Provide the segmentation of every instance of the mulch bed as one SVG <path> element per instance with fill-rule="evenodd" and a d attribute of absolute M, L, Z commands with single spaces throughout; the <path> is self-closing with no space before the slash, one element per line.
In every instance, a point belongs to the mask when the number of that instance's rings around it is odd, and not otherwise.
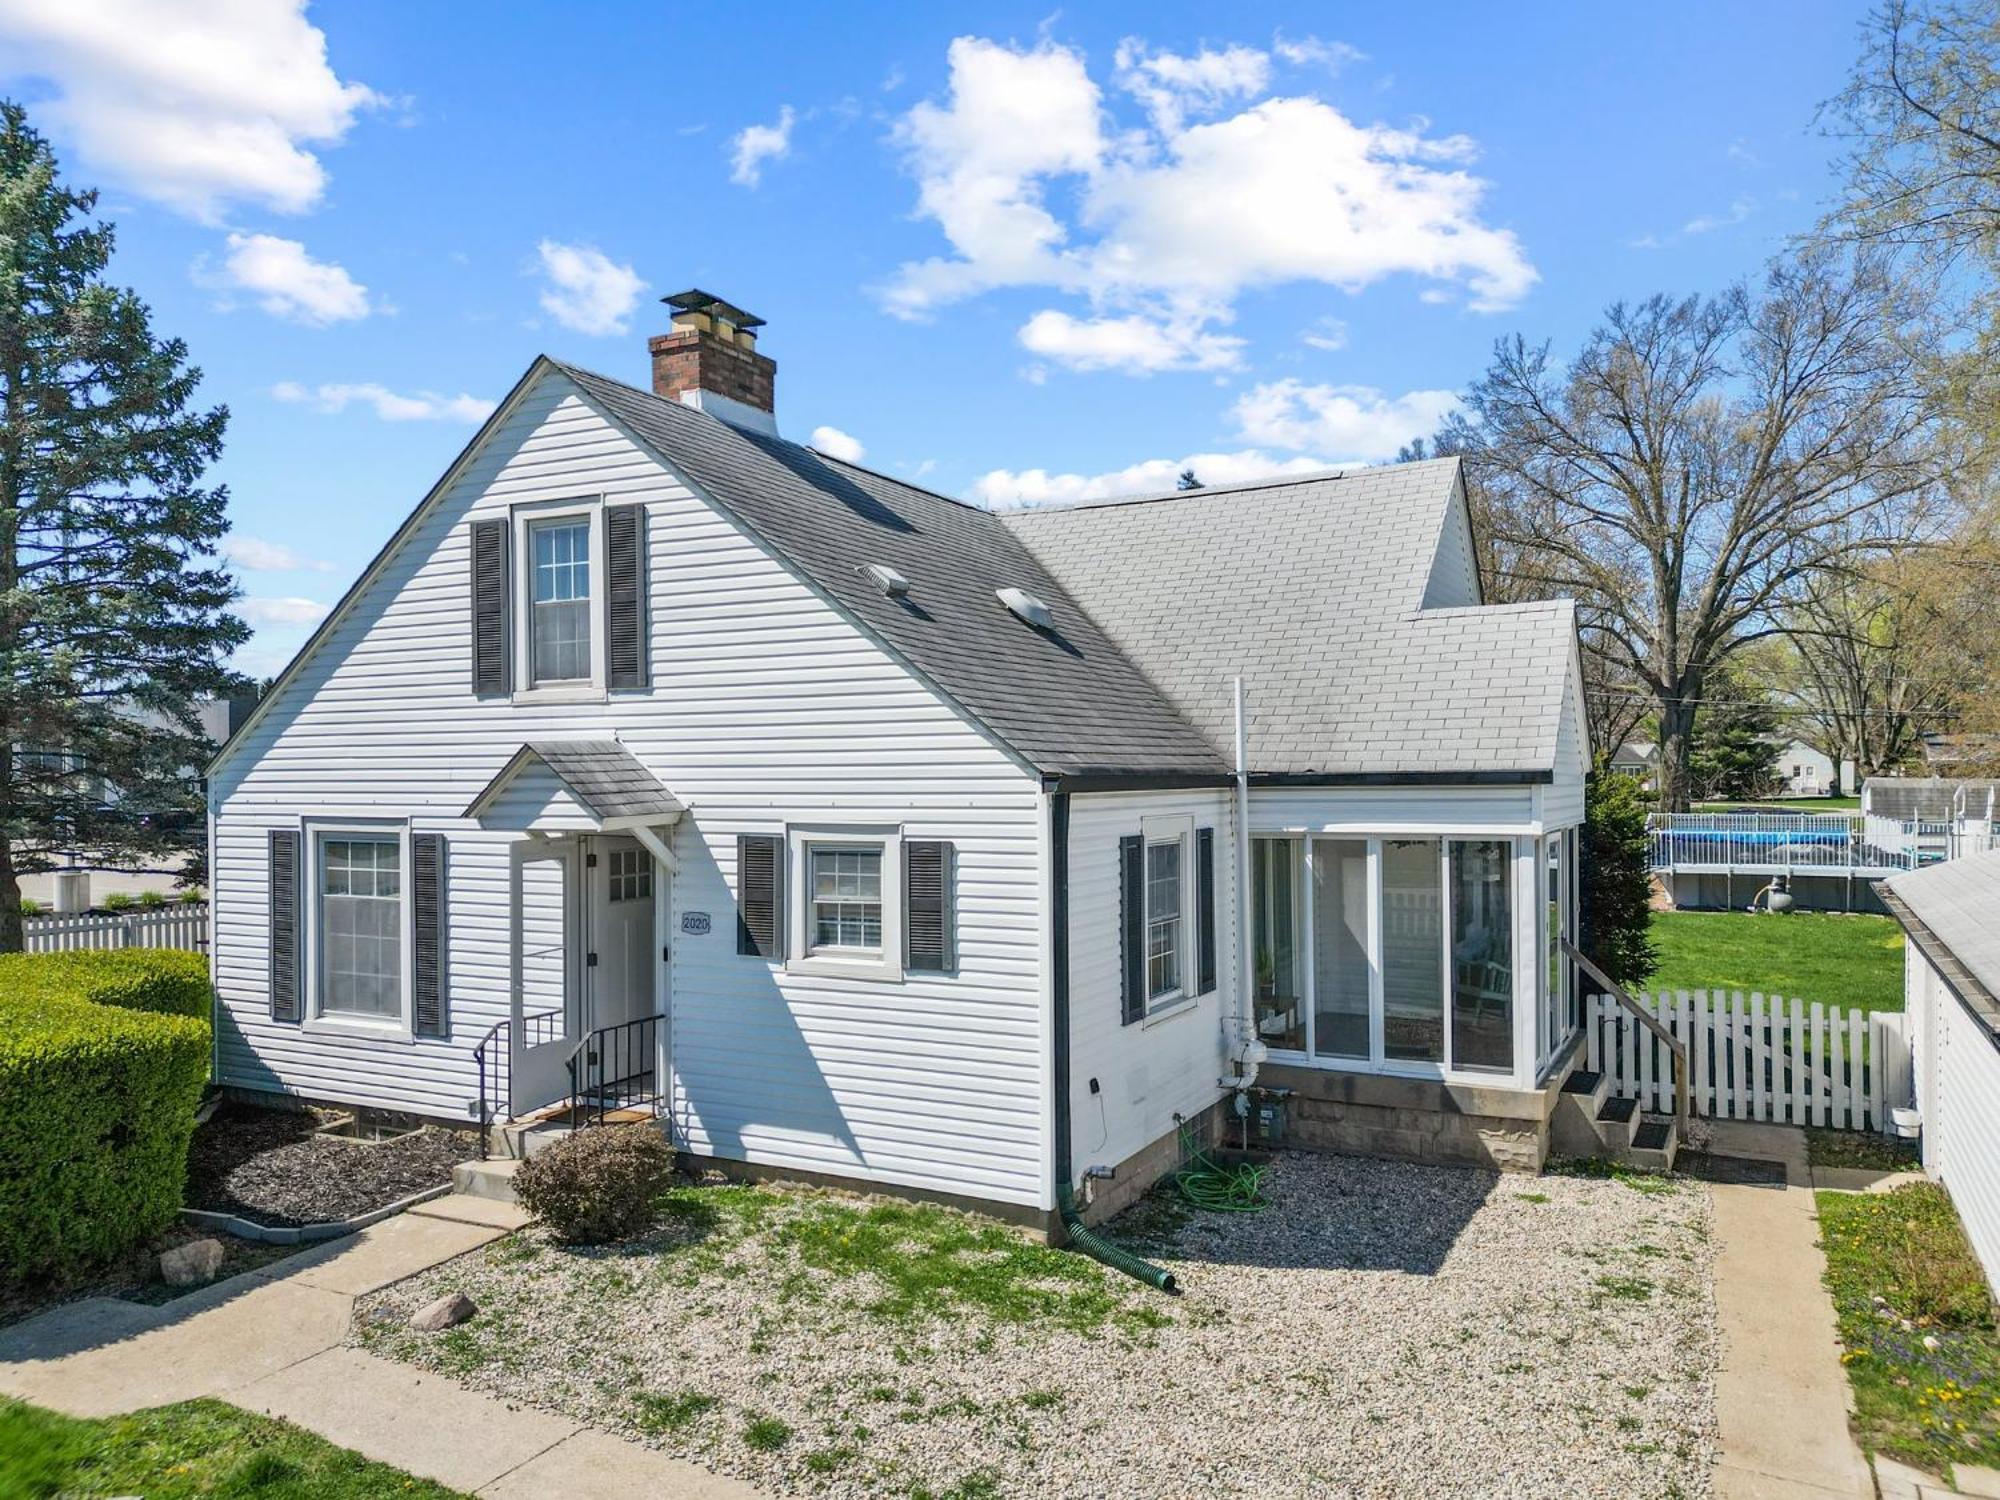
<path fill-rule="evenodd" d="M 372 1144 L 315 1134 L 332 1114 L 324 1111 L 267 1109 L 229 1102 L 197 1130 L 190 1153 L 187 1207 L 230 1213 L 262 1225 L 280 1227 L 347 1219 L 382 1208 L 410 1195 L 449 1182 L 452 1167 L 476 1155 L 477 1133 L 429 1126 L 413 1134 Z"/>
<path fill-rule="evenodd" d="M 148 1304 L 161 1304 L 213 1283 L 174 1288 L 159 1278 L 156 1265 L 160 1253 L 197 1239 L 214 1238 L 224 1246 L 224 1261 L 214 1280 L 221 1280 L 297 1252 L 300 1247 L 267 1244 L 178 1223 L 143 1246 L 134 1248 L 108 1265 L 67 1280 L 37 1280 L 26 1283 L 0 1283 L 0 1328 L 58 1305 L 88 1297 L 108 1296 Z"/>

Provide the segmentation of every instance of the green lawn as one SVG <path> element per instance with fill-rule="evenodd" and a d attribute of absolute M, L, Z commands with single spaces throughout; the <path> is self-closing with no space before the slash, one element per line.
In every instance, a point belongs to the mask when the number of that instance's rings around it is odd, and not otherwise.
<path fill-rule="evenodd" d="M 2000 1456 L 2000 1341 L 1986 1280 L 1943 1187 L 1922 1182 L 1884 1193 L 1819 1192 L 1816 1196 L 1826 1263 L 1825 1281 L 1835 1303 L 1844 1365 L 1855 1397 L 1854 1430 L 1865 1448 L 1941 1474 L 1960 1462 L 1991 1467 Z"/>
<path fill-rule="evenodd" d="M 1835 797 L 1778 798 L 1749 802 L 1716 801 L 1695 804 L 1693 810 L 1701 812 L 1766 811 L 1825 812 L 1851 812 L 1860 810 L 1860 798 L 1856 796 L 1833 796 Z"/>
<path fill-rule="evenodd" d="M 1731 912 L 1654 912 L 1650 933 L 1661 957 L 1658 971 L 1639 987 L 1650 991 L 1739 990 L 1870 1010 L 1900 1010 L 1903 1002 L 1903 940 L 1899 926 L 1885 915 L 1796 912 L 1781 915 Z"/>
<path fill-rule="evenodd" d="M 361 1500 L 393 1495 L 411 1500 L 466 1500 L 458 1492 L 366 1459 L 293 1426 L 213 1400 L 199 1400 L 109 1419 L 78 1420 L 22 1403 L 0 1402 L 0 1500 L 54 1500 L 58 1497 L 143 1496 L 151 1500 Z"/>

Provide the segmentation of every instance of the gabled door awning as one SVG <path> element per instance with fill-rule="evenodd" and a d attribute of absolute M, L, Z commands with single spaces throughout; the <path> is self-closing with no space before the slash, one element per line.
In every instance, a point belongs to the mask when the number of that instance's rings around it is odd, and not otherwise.
<path fill-rule="evenodd" d="M 526 832 L 608 832 L 672 824 L 686 809 L 626 746 L 612 739 L 524 742 L 462 814 L 492 829 Z"/>

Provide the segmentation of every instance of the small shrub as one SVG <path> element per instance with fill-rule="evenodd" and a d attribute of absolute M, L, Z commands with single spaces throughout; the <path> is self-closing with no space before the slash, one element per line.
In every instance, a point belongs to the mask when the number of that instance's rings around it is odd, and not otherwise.
<path fill-rule="evenodd" d="M 648 1125 L 581 1129 L 523 1163 L 513 1180 L 518 1201 L 567 1244 L 598 1244 L 634 1237 L 653 1225 L 657 1217 L 655 1200 L 673 1183 L 676 1154 L 659 1133 Z"/>
<path fill-rule="evenodd" d="M 127 893 L 120 892 L 107 895 L 101 904 L 105 910 L 113 912 L 128 910 L 136 904 L 134 897 Z"/>
<path fill-rule="evenodd" d="M 0 1282 L 69 1274 L 119 1253 L 171 1225 L 181 1204 L 195 1113 L 209 1072 L 211 994 L 201 956 L 165 950 L 119 950 L 0 956 Z"/>
<path fill-rule="evenodd" d="M 206 897 L 204 892 L 198 888 L 190 888 L 178 892 L 174 899 L 181 904 L 188 905 L 198 905 L 205 901 Z"/>
<path fill-rule="evenodd" d="M 24 917 L 42 914 L 44 908 L 42 903 L 32 898 L 22 897 L 20 903 L 20 908 Z"/>
<path fill-rule="evenodd" d="M 167 900 L 165 894 L 157 890 L 149 889 L 141 893 L 138 898 L 138 904 L 144 908 L 156 908 L 166 906 Z"/>

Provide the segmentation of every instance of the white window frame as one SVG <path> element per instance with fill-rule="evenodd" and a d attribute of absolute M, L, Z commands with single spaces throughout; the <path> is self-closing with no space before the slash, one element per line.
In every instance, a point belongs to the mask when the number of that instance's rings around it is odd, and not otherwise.
<path fill-rule="evenodd" d="M 787 972 L 899 982 L 904 978 L 902 830 L 899 825 L 812 824 L 787 826 L 786 835 L 786 870 Z M 811 892 L 811 853 L 814 848 L 860 848 L 881 854 L 882 945 L 879 951 L 814 947 Z"/>
<path fill-rule="evenodd" d="M 511 510 L 512 536 L 511 624 L 515 690 L 511 697 L 517 702 L 606 702 L 606 645 L 608 626 L 608 596 L 602 495 L 517 505 Z M 533 529 L 541 524 L 580 520 L 588 523 L 590 559 L 590 671 L 587 678 L 536 685 L 533 674 Z"/>
<path fill-rule="evenodd" d="M 413 1043 L 414 909 L 411 888 L 413 869 L 410 825 L 406 819 L 307 819 L 303 828 L 303 885 L 300 916 L 304 924 L 305 1006 L 302 1024 L 307 1031 Z M 323 930 L 322 845 L 327 839 L 393 839 L 399 844 L 400 892 L 400 1013 L 397 1019 L 376 1019 L 324 1010 L 321 963 Z"/>
<path fill-rule="evenodd" d="M 1142 902 L 1141 979 L 1150 992 L 1150 967 L 1145 951 L 1150 930 L 1150 849 L 1157 845 L 1179 843 L 1181 854 L 1180 867 L 1179 986 L 1158 996 L 1147 994 L 1144 1007 L 1146 1023 L 1162 1020 L 1193 1007 L 1198 997 L 1199 936 L 1197 902 L 1198 879 L 1195 864 L 1194 819 L 1188 816 L 1142 818 L 1141 898 Z"/>

